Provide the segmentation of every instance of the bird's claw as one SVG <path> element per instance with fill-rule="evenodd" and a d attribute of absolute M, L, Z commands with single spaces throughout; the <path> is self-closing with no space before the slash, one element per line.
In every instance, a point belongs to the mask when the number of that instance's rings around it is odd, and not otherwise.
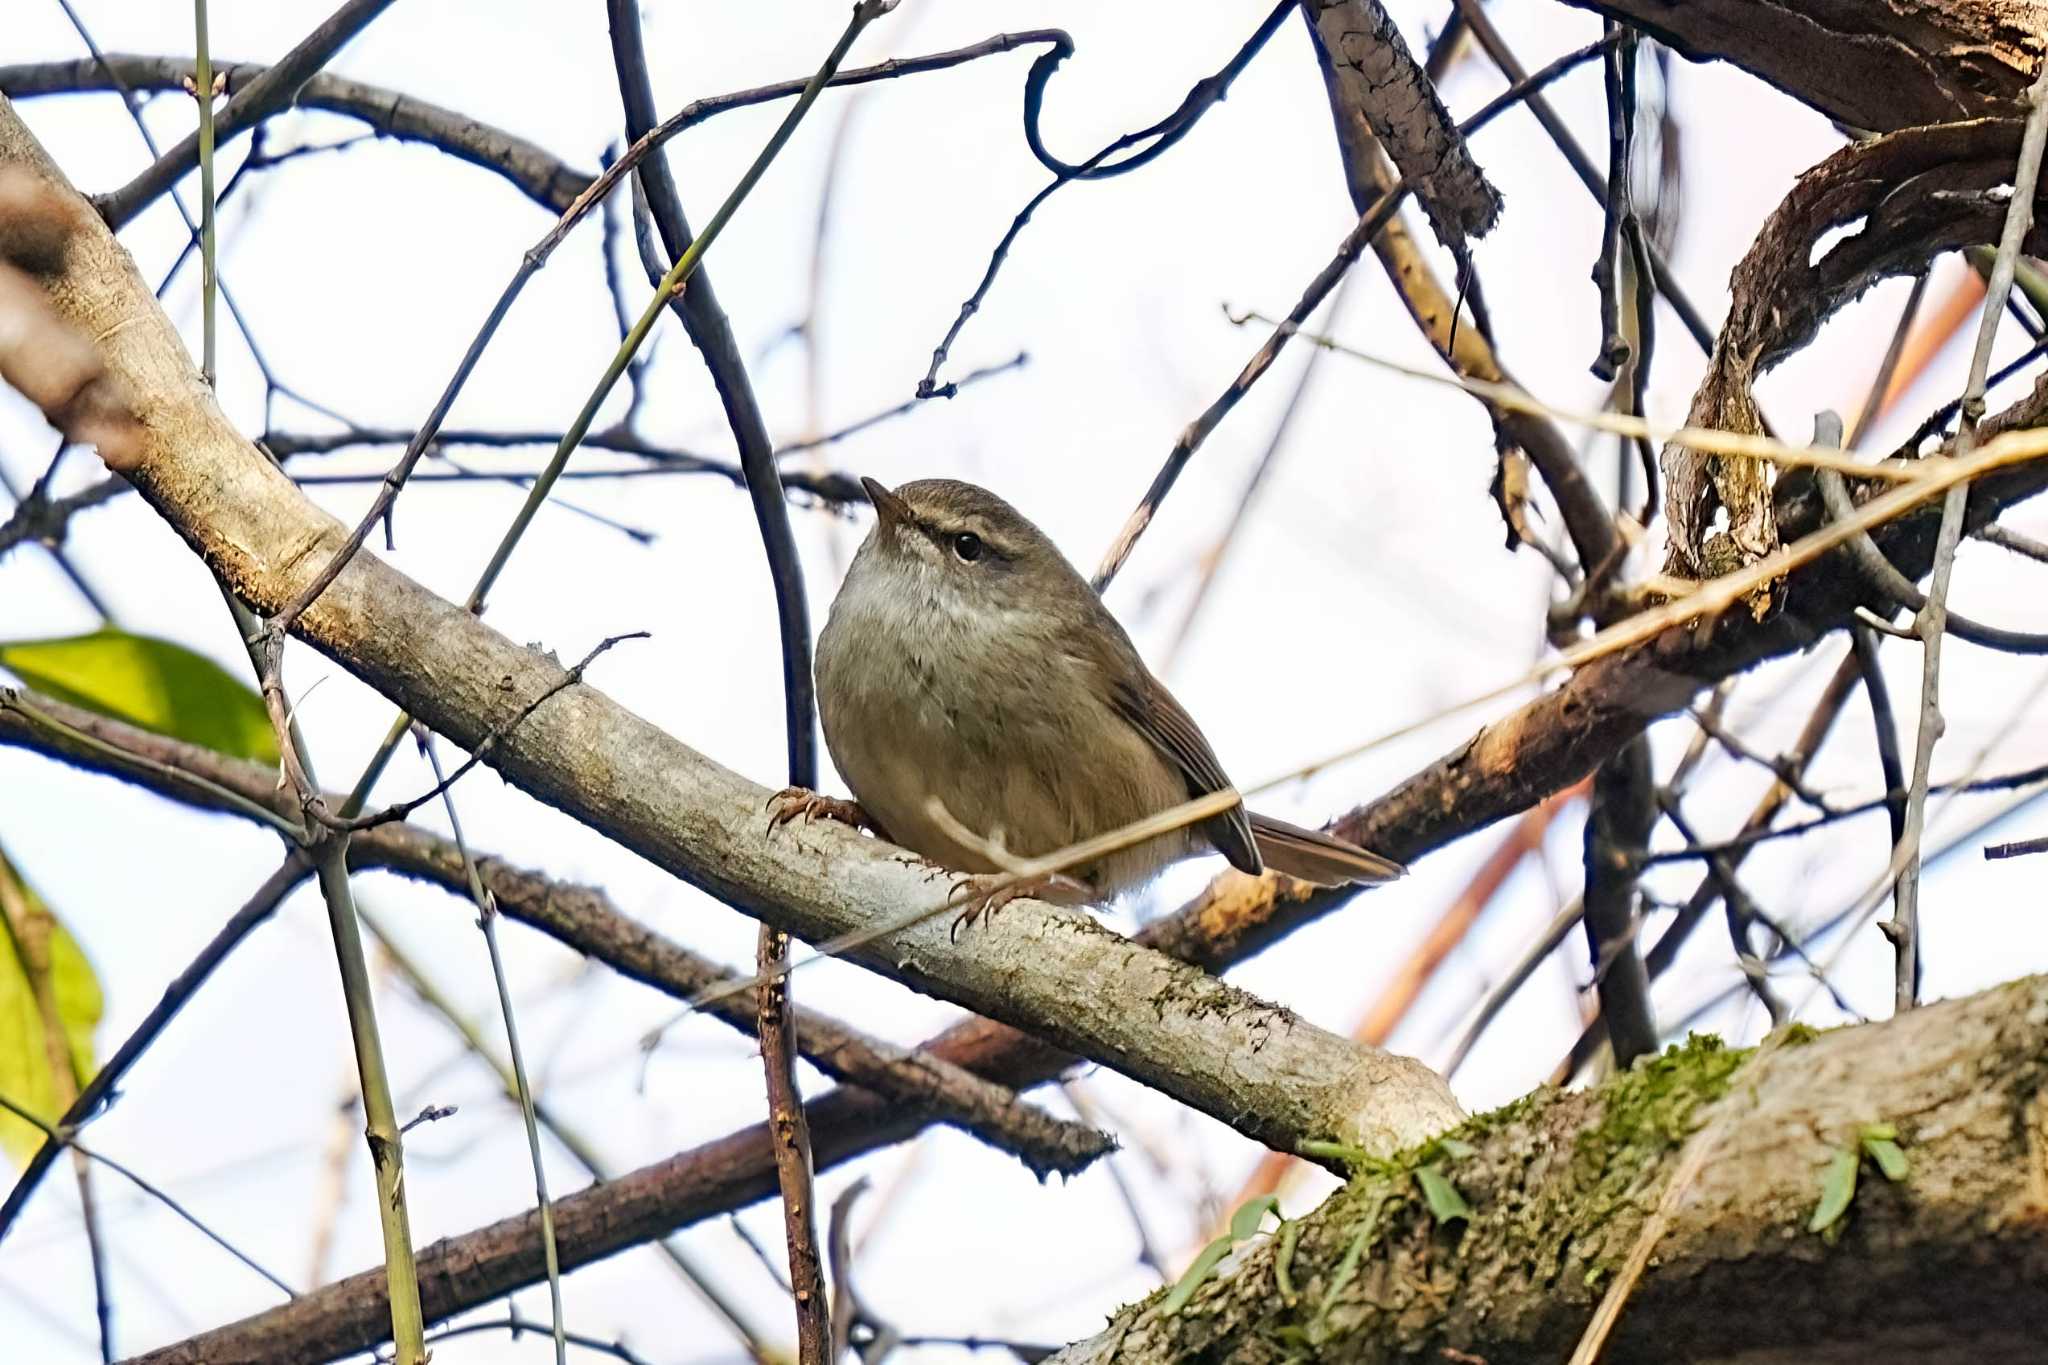
<path fill-rule="evenodd" d="M 877 826 L 856 802 L 826 796 L 806 788 L 791 786 L 771 795 L 765 804 L 771 811 L 768 827 L 770 834 L 800 817 L 807 822 L 817 819 L 826 819 L 875 833 Z"/>
<path fill-rule="evenodd" d="M 1054 872 L 1012 881 L 998 875 L 977 875 L 958 879 L 951 890 L 956 899 L 966 892 L 967 903 L 955 918 L 949 931 L 949 940 L 957 942 L 960 931 L 986 916 L 990 917 L 1014 899 L 1041 899 L 1057 904 L 1079 906 L 1091 903 L 1098 898 L 1095 889 L 1084 882 L 1066 874 Z"/>

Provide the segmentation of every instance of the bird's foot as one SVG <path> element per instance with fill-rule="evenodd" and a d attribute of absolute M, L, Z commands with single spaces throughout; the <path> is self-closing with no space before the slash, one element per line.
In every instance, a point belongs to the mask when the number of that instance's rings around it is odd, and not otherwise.
<path fill-rule="evenodd" d="M 969 876 L 955 881 L 953 896 L 959 899 L 965 892 L 965 906 L 954 920 L 948 937 L 956 941 L 962 928 L 971 926 L 984 916 L 991 916 L 1014 899 L 1036 899 L 1077 909 L 1099 900 L 1099 893 L 1085 881 L 1056 871 L 1014 881 L 1003 874 Z"/>
<path fill-rule="evenodd" d="M 772 795 L 765 804 L 771 811 L 768 828 L 771 833 L 799 818 L 808 821 L 822 818 L 879 834 L 879 826 L 856 802 L 826 796 L 806 788 L 792 786 Z"/>

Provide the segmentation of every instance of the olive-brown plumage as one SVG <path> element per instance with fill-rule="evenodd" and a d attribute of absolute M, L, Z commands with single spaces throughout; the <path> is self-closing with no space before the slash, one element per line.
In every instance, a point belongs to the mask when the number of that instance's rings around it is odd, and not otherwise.
<path fill-rule="evenodd" d="M 1231 785 L 1200 729 L 1144 664 L 1126 633 L 1045 535 L 1000 497 L 970 483 L 928 478 L 893 491 L 865 479 L 878 521 L 853 560 L 817 645 L 818 703 L 827 746 L 865 814 L 892 841 L 948 868 L 971 873 L 999 871 L 984 852 L 953 837 L 928 811 L 933 796 L 965 827 L 1021 857 L 1042 855 Z M 1327 885 L 1400 876 L 1398 865 L 1342 841 L 1249 813 L 1241 805 L 1222 816 L 1107 857 L 1073 873 L 1103 895 L 1141 884 L 1169 862 L 1212 847 L 1248 874 L 1268 866 Z"/>

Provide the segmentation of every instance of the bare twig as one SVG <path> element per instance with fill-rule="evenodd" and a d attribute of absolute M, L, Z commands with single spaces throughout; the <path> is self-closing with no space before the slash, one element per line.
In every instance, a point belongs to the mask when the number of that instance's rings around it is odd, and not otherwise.
<path fill-rule="evenodd" d="M 1409 189 L 1399 182 L 1363 212 L 1330 261 L 1310 283 L 1288 315 L 1224 391 L 1180 434 L 1143 497 L 1111 544 L 1091 581 L 1098 592 L 1104 590 L 1122 567 L 1186 465 L 1207 438 L 1267 370 L 1290 339 L 1321 304 L 1380 228 L 1394 216 Z M 1470 137 L 1504 111 L 1600 52 L 1605 44 L 1604 40 L 1570 54 L 1511 86 L 1458 125 L 1461 134 Z"/>
<path fill-rule="evenodd" d="M 256 926 L 267 920 L 286 896 L 313 871 L 310 862 L 295 851 L 262 884 L 184 970 L 167 987 L 159 1002 L 96 1072 L 58 1122 L 57 1129 L 71 1133 L 92 1118 L 110 1100 L 121 1080 L 210 976 Z M 61 1147 L 57 1142 L 47 1141 L 33 1154 L 0 1207 L 0 1240 L 6 1235 Z"/>
<path fill-rule="evenodd" d="M 1025 137 L 1035 157 L 1056 176 L 1021 209 L 993 251 L 983 276 L 934 350 L 927 372 L 915 388 L 918 399 L 956 396 L 958 383 L 940 383 L 938 376 L 962 330 L 980 308 L 1016 240 L 1037 209 L 1055 192 L 1071 181 L 1107 178 L 1139 168 L 1174 145 L 1212 108 L 1226 97 L 1228 89 L 1295 7 L 1295 0 L 1279 0 L 1258 28 L 1221 70 L 1195 83 L 1176 110 L 1157 123 L 1113 140 L 1080 164 L 1067 163 L 1052 155 L 1044 146 L 1038 125 L 1044 87 L 1054 71 L 1074 50 L 1072 41 L 1060 32 L 1049 51 L 1036 59 L 1026 79 L 1024 113 Z M 1150 140 L 1152 145 L 1119 160 L 1110 160 L 1117 153 Z"/>
<path fill-rule="evenodd" d="M 548 1190 L 533 1093 L 529 1082 L 496 928 L 498 914 L 495 900 L 484 886 L 462 832 L 461 823 L 449 788 L 453 780 L 445 774 L 431 735 L 421 727 L 416 738 L 435 775 L 453 841 L 461 859 L 471 899 L 478 912 L 478 926 L 484 937 L 506 1037 L 512 1096 L 521 1113 L 529 1149 L 550 1299 L 552 1332 L 557 1365 L 566 1365 L 566 1342 L 561 1278 L 552 1202 Z"/>
<path fill-rule="evenodd" d="M 1946 490 L 1927 603 L 1916 615 L 1915 626 L 1922 639 L 1923 665 L 1920 720 L 1900 851 L 1906 861 L 1898 880 L 1894 914 L 1887 929 L 1895 950 L 1895 1007 L 1903 1012 L 1916 1005 L 1920 973 L 1920 937 L 1918 923 L 1919 851 L 1933 750 L 1945 726 L 1939 703 L 1941 646 L 1947 623 L 1947 594 L 1969 494 L 1968 483 L 1959 481 Z M 2028 94 L 2030 106 L 2006 217 L 1963 397 L 1954 461 L 1968 461 L 1983 413 L 1990 354 L 2005 300 L 2011 288 L 2014 264 L 2033 219 L 2034 199 L 2044 144 L 2048 139 L 2048 65 L 2044 67 Z"/>
<path fill-rule="evenodd" d="M 1609 193 L 1607 185 L 1546 98 L 1534 93 L 1526 102 L 1534 115 L 1593 199 L 1604 207 Z M 1715 333 L 1677 283 L 1669 264 L 1652 244 L 1645 243 L 1654 279 L 1643 281 L 1663 294 L 1703 353 L 1712 354 Z M 1517 59 L 1479 0 L 1454 0 L 1476 40 L 1512 86 L 1528 80 L 1527 71 Z"/>
<path fill-rule="evenodd" d="M 226 143 L 290 104 L 299 87 L 393 2 L 389 0 L 349 0 L 281 59 L 227 102 L 213 123 L 211 138 L 215 144 Z M 201 135 L 195 132 L 126 185 L 99 201 L 98 207 L 109 226 L 118 229 L 200 163 Z"/>
<path fill-rule="evenodd" d="M 1983 850 L 1986 860 L 1999 860 L 2048 852 L 2048 837 L 2044 837 L 1987 846 Z"/>

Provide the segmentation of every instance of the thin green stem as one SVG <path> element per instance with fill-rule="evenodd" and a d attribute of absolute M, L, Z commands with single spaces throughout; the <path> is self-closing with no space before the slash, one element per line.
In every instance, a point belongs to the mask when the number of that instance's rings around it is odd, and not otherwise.
<path fill-rule="evenodd" d="M 195 0 L 195 97 L 198 109 L 198 150 L 201 190 L 202 314 L 202 377 L 208 388 L 214 387 L 216 378 L 216 252 L 213 81 L 209 47 L 207 0 Z"/>
<path fill-rule="evenodd" d="M 366 1119 L 366 1135 L 379 1195 L 378 1206 L 386 1256 L 387 1281 L 397 1365 L 425 1365 L 424 1325 L 403 1180 L 402 1136 L 396 1118 L 375 1015 L 374 998 L 346 868 L 347 833 L 321 832 L 311 822 L 299 839 L 309 842 L 336 949 Z M 259 620 L 222 580 L 216 580 L 261 686 L 265 679 L 265 649 Z M 287 710 L 280 722 L 274 718 L 281 746 L 287 747 L 308 787 L 303 796 L 318 792 L 310 751 L 293 712 Z"/>
<path fill-rule="evenodd" d="M 346 835 L 330 834 L 314 850 L 319 882 L 336 948 L 356 1058 L 378 1196 L 378 1212 L 383 1235 L 396 1365 L 425 1365 L 424 1325 L 403 1180 L 402 1139 L 395 1112 L 375 1015 L 374 998 L 346 866 Z"/>
<path fill-rule="evenodd" d="M 437 751 L 429 738 L 423 746 L 438 784 L 443 786 L 442 801 L 453 839 L 461 855 L 470 896 L 478 911 L 478 925 L 485 939 L 508 1047 L 513 1094 L 522 1115 L 530 1152 L 552 1311 L 551 1318 L 557 1365 L 566 1365 L 567 1340 L 565 1332 L 559 1262 L 552 1203 L 548 1191 L 536 1115 L 496 929 L 498 913 L 494 898 L 483 884 L 474 859 L 468 847 Z"/>
<path fill-rule="evenodd" d="M 521 1084 L 511 1064 L 493 1049 L 478 1027 L 428 976 L 422 964 L 411 957 L 393 936 L 388 925 L 365 904 L 358 911 L 393 967 L 417 997 L 439 1015 L 459 1035 L 467 1048 L 492 1069 L 506 1097 L 518 1102 Z M 736 1332 L 751 1359 L 764 1363 L 775 1358 L 760 1336 L 744 1319 L 740 1309 L 713 1284 L 706 1272 L 692 1261 L 675 1238 L 665 1238 L 657 1243 L 679 1275 Z M 531 1111 L 540 1126 L 595 1180 L 601 1183 L 616 1178 L 617 1170 L 602 1159 L 594 1142 L 541 1102 L 535 1102 Z"/>

